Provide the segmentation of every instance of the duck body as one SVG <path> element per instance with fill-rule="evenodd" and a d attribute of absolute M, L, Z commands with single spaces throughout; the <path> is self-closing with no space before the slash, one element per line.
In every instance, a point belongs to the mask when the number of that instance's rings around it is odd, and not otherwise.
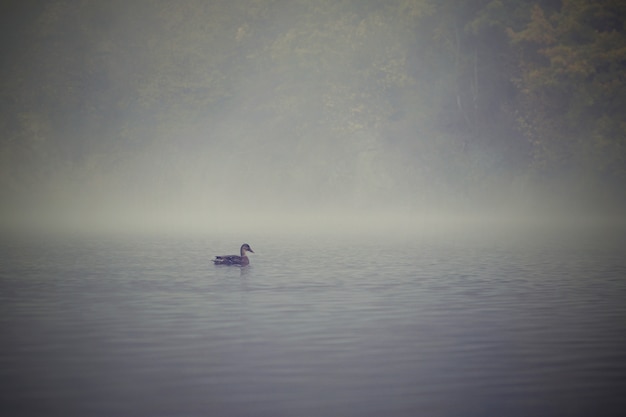
<path fill-rule="evenodd" d="M 249 264 L 249 259 L 245 253 L 248 252 L 255 253 L 246 242 L 240 247 L 240 255 L 230 255 L 216 256 L 213 261 L 215 265 L 226 265 L 241 266 L 245 266 Z"/>

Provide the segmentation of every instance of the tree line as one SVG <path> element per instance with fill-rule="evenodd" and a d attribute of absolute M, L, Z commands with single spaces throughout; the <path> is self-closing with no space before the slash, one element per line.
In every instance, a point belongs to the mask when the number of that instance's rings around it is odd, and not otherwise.
<path fill-rule="evenodd" d="M 624 203 L 626 172 L 626 5 L 620 0 L 438 0 L 359 1 L 355 0 L 137 1 L 10 2 L 5 11 L 1 90 L 1 193 L 15 201 L 26 201 L 34 194 L 65 195 L 74 187 L 131 183 L 128 172 L 139 165 L 151 177 L 162 175 L 153 193 L 183 192 L 186 183 L 197 185 L 227 175 L 249 176 L 256 168 L 259 194 L 277 187 L 321 199 L 349 187 L 351 199 L 390 199 L 389 190 L 413 198 L 405 199 L 411 206 L 444 190 L 460 199 L 483 201 L 493 187 L 522 189 L 535 186 L 555 193 L 567 189 L 585 199 Z M 213 158 L 229 146 L 241 162 L 236 175 Z"/>

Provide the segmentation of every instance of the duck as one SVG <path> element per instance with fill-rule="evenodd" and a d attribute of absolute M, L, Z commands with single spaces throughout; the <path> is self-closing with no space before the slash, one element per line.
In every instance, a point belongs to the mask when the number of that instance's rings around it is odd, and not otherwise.
<path fill-rule="evenodd" d="M 230 255 L 216 256 L 213 261 L 215 265 L 223 265 L 246 266 L 249 264 L 249 259 L 246 255 L 246 252 L 254 253 L 249 244 L 245 243 L 240 247 L 240 255 Z"/>

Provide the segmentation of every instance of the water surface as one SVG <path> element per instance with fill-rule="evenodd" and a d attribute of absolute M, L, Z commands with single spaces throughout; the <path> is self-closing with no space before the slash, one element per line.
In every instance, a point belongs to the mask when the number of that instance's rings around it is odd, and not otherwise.
<path fill-rule="evenodd" d="M 621 415 L 626 404 L 622 396 L 626 374 L 626 253 L 622 234 L 603 231 L 595 233 L 533 233 L 406 234 L 401 236 L 273 235 L 245 237 L 255 251 L 247 268 L 212 266 L 210 256 L 238 251 L 240 236 L 156 237 L 5 237 L 1 249 L 0 327 L 5 341 L 0 345 L 1 415 L 121 416 L 564 416 Z"/>

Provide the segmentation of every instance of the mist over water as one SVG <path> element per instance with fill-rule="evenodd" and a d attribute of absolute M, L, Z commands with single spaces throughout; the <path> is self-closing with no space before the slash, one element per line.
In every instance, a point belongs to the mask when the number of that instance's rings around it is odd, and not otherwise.
<path fill-rule="evenodd" d="M 170 143 L 156 149 L 148 147 L 119 165 L 113 165 L 96 177 L 84 176 L 71 177 L 49 190 L 6 203 L 1 227 L 8 230 L 125 233 L 165 232 L 175 234 L 246 232 L 337 234 L 379 233 L 444 232 L 460 228 L 493 228 L 548 224 L 577 227 L 577 223 L 621 221 L 619 210 L 606 210 L 590 201 L 588 205 L 558 195 L 546 196 L 505 175 L 498 180 L 499 171 L 485 173 L 484 181 L 462 188 L 453 186 L 462 176 L 455 165 L 439 167 L 436 176 L 421 177 L 418 171 L 422 168 L 402 148 L 390 149 L 378 143 L 377 148 L 351 149 L 338 158 L 334 146 L 317 144 L 317 138 L 300 146 L 315 148 L 314 152 L 295 152 L 289 134 L 276 139 L 271 129 L 225 129 L 223 125 L 236 124 L 247 116 L 235 112 L 226 114 L 216 130 L 208 126 L 201 132 L 171 132 L 160 141 Z"/>

